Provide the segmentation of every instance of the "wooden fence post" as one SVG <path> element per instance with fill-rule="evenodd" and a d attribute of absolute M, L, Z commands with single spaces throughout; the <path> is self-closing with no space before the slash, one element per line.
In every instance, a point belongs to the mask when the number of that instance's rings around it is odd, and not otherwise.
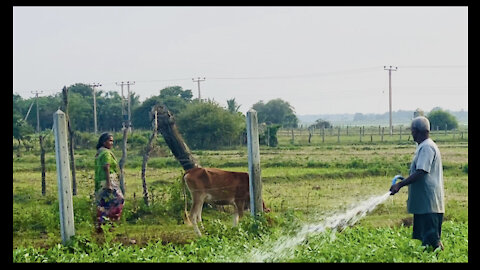
<path fill-rule="evenodd" d="M 45 139 L 46 135 L 42 136 L 40 133 L 39 137 L 39 141 L 41 153 L 40 152 L 41 168 L 41 174 L 42 180 L 41 184 L 42 188 L 42 196 L 45 196 L 46 194 L 46 176 L 45 157 L 45 152 L 43 140 Z"/>
<path fill-rule="evenodd" d="M 68 156 L 67 131 L 66 116 L 61 110 L 58 110 L 53 114 L 56 161 L 59 202 L 60 224 L 62 241 L 64 245 L 75 233 L 74 224 L 73 205 L 70 172 L 70 165 Z"/>
<path fill-rule="evenodd" d="M 72 178 L 72 185 L 73 195 L 77 195 L 76 186 L 76 169 L 74 151 L 74 144 L 76 135 L 75 134 L 71 126 L 71 123 L 69 118 L 68 109 L 68 89 L 64 86 L 62 90 L 63 106 L 64 113 L 66 117 L 66 119 L 68 130 L 68 137 L 70 141 L 69 147 L 70 151 L 69 153 L 70 155 L 71 170 Z"/>
<path fill-rule="evenodd" d="M 258 212 L 263 212 L 262 193 L 261 171 L 260 166 L 259 140 L 258 133 L 258 126 L 257 113 L 253 108 L 247 112 L 247 119 L 246 117 L 247 125 L 247 144 L 248 156 L 249 178 L 250 206 L 252 216 L 255 216 Z"/>
<path fill-rule="evenodd" d="M 142 181 L 143 193 L 144 201 L 147 206 L 149 205 L 148 196 L 148 190 L 146 180 L 146 170 L 147 164 L 149 157 L 149 155 L 153 148 L 154 141 L 157 135 L 158 131 L 157 107 L 153 106 L 151 110 L 150 115 L 153 120 L 152 124 L 153 130 L 152 134 L 149 139 L 147 146 L 145 147 L 142 165 L 141 175 Z"/>
<path fill-rule="evenodd" d="M 127 157 L 127 140 L 128 134 L 127 136 L 128 131 L 128 127 L 126 125 L 123 129 L 122 149 L 122 156 L 119 162 L 119 166 L 120 172 L 119 180 L 120 188 L 123 194 L 124 196 L 126 191 L 125 184 L 125 171 L 124 169 Z"/>

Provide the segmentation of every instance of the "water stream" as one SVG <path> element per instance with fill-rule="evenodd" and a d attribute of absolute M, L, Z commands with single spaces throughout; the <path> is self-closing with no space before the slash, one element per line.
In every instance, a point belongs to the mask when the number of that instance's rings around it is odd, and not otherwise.
<path fill-rule="evenodd" d="M 308 235 L 316 233 L 323 233 L 330 228 L 334 231 L 343 229 L 354 224 L 368 213 L 375 209 L 380 204 L 384 202 L 390 195 L 390 191 L 382 195 L 375 196 L 363 201 L 357 203 L 343 212 L 336 212 L 320 219 L 318 223 L 304 225 L 293 235 L 285 235 L 274 241 L 267 241 L 260 247 L 255 248 L 241 260 L 247 260 L 250 262 L 266 262 L 281 261 L 292 256 L 295 247 L 305 241 Z"/>

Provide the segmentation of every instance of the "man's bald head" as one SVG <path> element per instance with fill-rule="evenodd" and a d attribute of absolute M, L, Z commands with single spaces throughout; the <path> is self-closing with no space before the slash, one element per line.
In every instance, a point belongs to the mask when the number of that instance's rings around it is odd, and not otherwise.
<path fill-rule="evenodd" d="M 420 132 L 429 132 L 430 130 L 430 123 L 428 119 L 426 117 L 422 116 L 418 116 L 412 120 L 411 127 L 413 129 L 415 129 Z"/>

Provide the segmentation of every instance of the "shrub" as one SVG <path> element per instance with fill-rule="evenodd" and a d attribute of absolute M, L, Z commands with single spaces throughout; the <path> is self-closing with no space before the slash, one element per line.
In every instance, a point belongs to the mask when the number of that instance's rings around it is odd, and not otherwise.
<path fill-rule="evenodd" d="M 242 115 L 237 114 L 233 114 L 213 102 L 194 103 L 188 107 L 177 116 L 177 124 L 180 132 L 184 138 L 188 146 L 192 149 L 218 149 L 223 146 L 228 146 L 239 141 L 240 136 L 245 127 L 246 123 Z"/>

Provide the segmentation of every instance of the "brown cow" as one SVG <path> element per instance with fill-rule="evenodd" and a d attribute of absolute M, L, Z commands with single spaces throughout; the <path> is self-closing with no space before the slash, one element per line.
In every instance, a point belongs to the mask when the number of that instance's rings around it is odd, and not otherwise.
<path fill-rule="evenodd" d="M 211 202 L 215 204 L 224 205 L 230 204 L 234 206 L 233 226 L 237 226 L 239 218 L 243 216 L 243 212 L 249 205 L 250 201 L 249 190 L 249 177 L 248 173 L 240 172 L 225 171 L 220 169 L 212 168 L 192 168 L 184 173 L 184 180 L 191 194 L 193 202 L 189 217 L 194 227 L 195 232 L 201 237 L 201 233 L 197 226 L 197 222 L 202 222 L 201 215 L 203 204 L 205 202 Z M 263 201 L 263 208 L 266 213 L 271 210 L 266 208 Z"/>

